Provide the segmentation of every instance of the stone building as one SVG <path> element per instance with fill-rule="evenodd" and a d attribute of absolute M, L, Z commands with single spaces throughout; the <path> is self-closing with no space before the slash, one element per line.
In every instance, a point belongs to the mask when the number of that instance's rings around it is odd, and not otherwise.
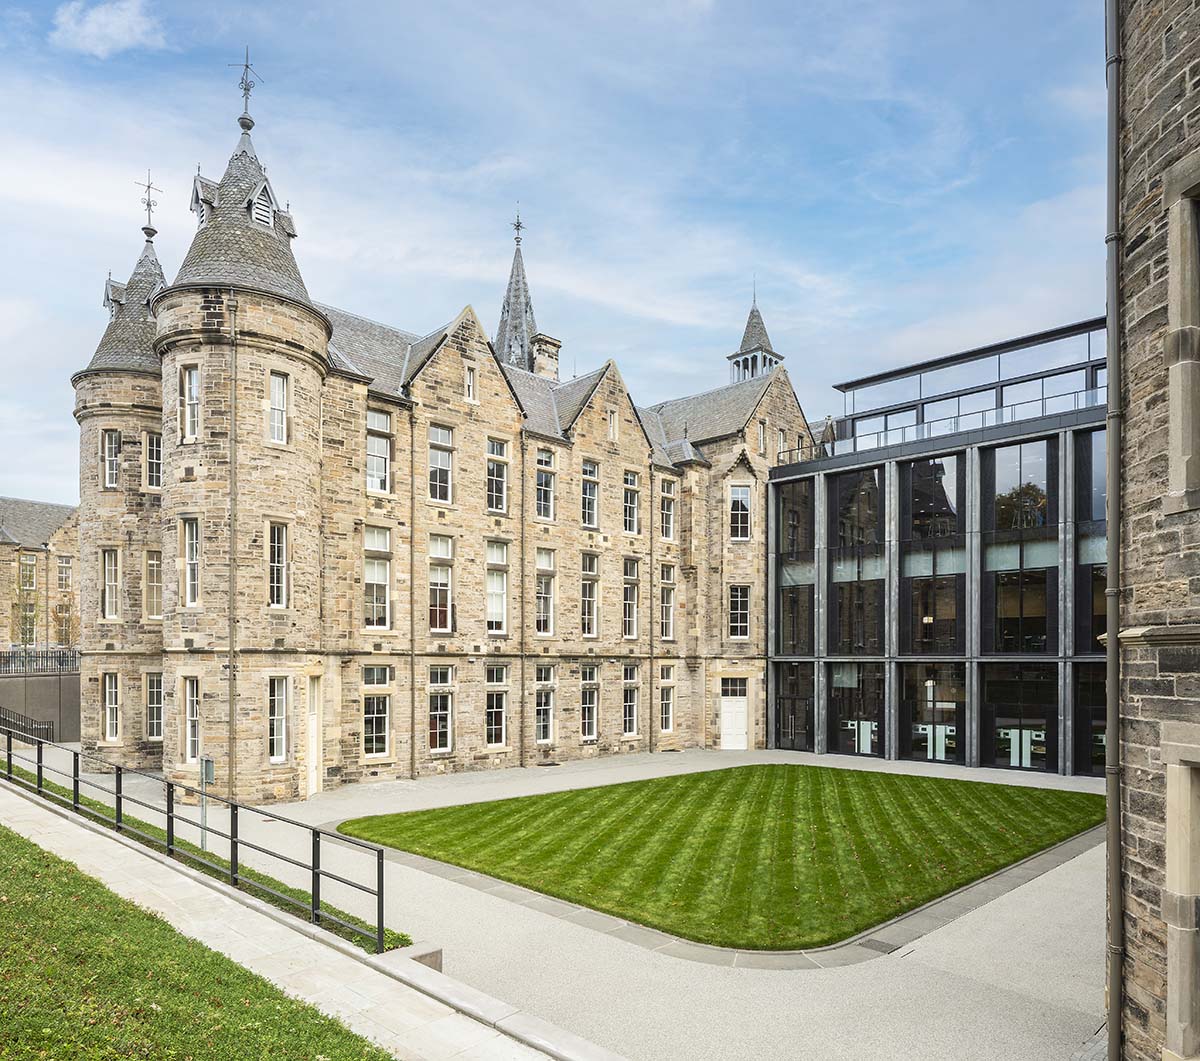
<path fill-rule="evenodd" d="M 1200 94 L 1194 74 L 1200 55 L 1200 13 L 1192 3 L 1122 0 L 1114 55 L 1121 56 L 1118 209 L 1118 303 L 1121 316 L 1122 475 L 1120 615 L 1122 850 L 1121 896 L 1124 908 L 1123 1057 L 1140 1061 L 1172 1061 L 1200 1056 L 1200 410 L 1196 399 L 1200 378 L 1200 126 L 1197 122 Z"/>
<path fill-rule="evenodd" d="M 0 496 L 0 647 L 29 648 L 73 647 L 79 642 L 78 569 L 79 544 L 77 510 L 70 506 Z"/>
<path fill-rule="evenodd" d="M 387 326 L 312 300 L 291 250 L 297 231 L 258 158 L 245 112 L 240 140 L 220 181 L 196 176 L 191 199 L 198 229 L 174 281 L 168 285 L 155 255 L 151 227 L 129 281 L 106 289 L 110 320 L 93 360 L 73 379 L 81 434 L 82 725 L 85 746 L 128 764 L 159 766 L 172 779 L 194 784 L 203 758 L 212 758 L 219 787 L 252 802 L 300 797 L 346 782 L 693 746 L 757 747 L 765 744 L 765 479 L 778 451 L 808 442 L 808 426 L 755 304 L 726 387 L 649 407 L 635 405 L 614 362 L 573 380 L 559 379 L 559 341 L 537 330 L 518 234 L 512 269 L 494 344 L 470 307 L 426 336 Z"/>

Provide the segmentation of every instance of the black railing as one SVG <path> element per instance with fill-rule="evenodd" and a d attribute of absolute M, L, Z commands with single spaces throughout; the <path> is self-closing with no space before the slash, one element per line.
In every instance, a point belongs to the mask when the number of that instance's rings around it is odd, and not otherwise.
<path fill-rule="evenodd" d="M 219 795 L 114 764 L 103 758 L 42 739 L 25 740 L 34 745 L 34 757 L 14 752 L 14 740 L 24 740 L 22 733 L 0 723 L 5 749 L 3 778 L 89 817 L 99 817 L 118 832 L 130 834 L 149 845 L 165 848 L 167 856 L 192 862 L 226 879 L 234 887 L 260 890 L 278 902 L 304 912 L 313 924 L 331 923 L 373 941 L 377 954 L 385 950 L 384 895 L 384 849 L 378 845 L 312 826 L 259 807 L 250 807 Z M 244 810 L 258 817 L 304 830 L 311 835 L 311 863 L 252 842 L 239 834 L 239 811 Z M 260 874 L 248 874 L 241 865 L 242 850 L 254 851 L 309 875 L 309 893 L 303 899 L 262 882 Z M 375 923 L 356 924 L 321 904 L 321 880 L 331 880 L 375 899 Z M 321 866 L 322 841 L 334 841 L 374 854 L 374 884 L 364 883 Z M 214 800 L 230 809 L 228 833 L 182 814 L 176 808 L 177 793 Z M 180 823 L 229 842 L 229 858 L 225 866 L 211 859 L 203 845 L 198 853 L 194 844 L 180 841 L 176 833 Z M 125 791 L 125 777 L 142 777 L 165 787 L 165 807 L 134 797 Z M 125 815 L 127 803 L 165 817 L 165 837 L 134 827 Z M 81 797 L 81 784 L 112 798 L 111 818 L 103 817 Z M 71 756 L 71 770 L 61 769 L 46 762 L 45 748 L 57 749 Z M 111 788 L 80 771 L 81 761 L 95 763 L 103 769 L 100 777 L 112 776 Z M 47 772 L 70 780 L 70 797 L 61 794 L 46 779 Z M 34 781 L 27 780 L 20 769 L 14 772 L 14 762 L 33 768 Z"/>
<path fill-rule="evenodd" d="M 80 670 L 80 657 L 78 649 L 37 649 L 16 647 L 5 651 L 0 651 L 0 675 L 75 673 Z"/>
<path fill-rule="evenodd" d="M 0 729 L 11 730 L 31 743 L 37 740 L 54 741 L 54 721 L 38 721 L 13 711 L 0 707 Z"/>

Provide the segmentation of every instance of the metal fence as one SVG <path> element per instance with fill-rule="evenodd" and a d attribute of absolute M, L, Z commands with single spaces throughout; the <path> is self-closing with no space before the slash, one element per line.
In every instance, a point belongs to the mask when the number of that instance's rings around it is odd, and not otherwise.
<path fill-rule="evenodd" d="M 0 675 L 34 675 L 78 672 L 80 668 L 80 655 L 77 649 L 62 648 L 58 649 L 37 649 L 17 647 L 4 651 L 0 651 Z"/>
<path fill-rule="evenodd" d="M 259 807 L 250 807 L 212 793 L 117 765 L 97 756 L 42 739 L 32 740 L 33 756 L 14 751 L 14 742 L 25 739 L 20 732 L 0 723 L 5 745 L 4 779 L 90 817 L 103 817 L 96 809 L 81 804 L 81 785 L 112 798 L 112 818 L 102 818 L 118 832 L 130 834 L 155 847 L 164 847 L 168 856 L 185 860 L 214 871 L 235 887 L 257 889 L 301 912 L 313 923 L 331 922 L 374 942 L 377 954 L 385 950 L 384 897 L 384 849 L 377 845 L 303 823 Z M 239 836 L 239 811 L 296 828 L 310 834 L 311 861 L 297 859 Z M 308 902 L 267 885 L 242 871 L 239 860 L 242 850 L 253 851 L 310 874 Z M 365 928 L 336 915 L 322 905 L 322 881 L 331 880 L 375 898 L 375 926 Z M 374 854 L 374 880 L 370 885 L 322 867 L 323 844 L 334 841 Z M 229 809 L 228 831 L 197 822 L 176 810 L 176 796 L 181 793 L 217 801 Z M 226 840 L 230 848 L 227 866 L 211 860 L 203 849 L 198 855 L 191 845 L 177 841 L 177 826 L 182 823 Z M 165 787 L 165 806 L 158 806 L 123 791 L 126 777 L 143 777 Z M 126 806 L 131 804 L 165 817 L 165 839 L 132 826 L 126 817 Z M 71 756 L 71 771 L 60 769 L 46 762 L 46 748 L 58 749 Z M 47 772 L 70 782 L 71 794 L 67 797 L 53 790 L 46 781 Z M 101 778 L 111 777 L 111 786 L 80 772 L 81 763 L 94 763 L 102 769 Z M 14 771 L 14 763 L 28 767 L 36 779 L 30 782 Z"/>
<path fill-rule="evenodd" d="M 0 707 L 0 729 L 13 731 L 18 735 L 31 742 L 38 740 L 54 742 L 54 721 L 38 721 L 13 711 Z"/>

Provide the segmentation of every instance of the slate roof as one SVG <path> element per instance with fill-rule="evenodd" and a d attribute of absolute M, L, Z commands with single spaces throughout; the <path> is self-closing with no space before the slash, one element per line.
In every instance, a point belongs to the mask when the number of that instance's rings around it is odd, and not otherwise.
<path fill-rule="evenodd" d="M 661 421 L 663 432 L 669 444 L 686 439 L 695 444 L 736 433 L 744 427 L 765 391 L 781 368 L 777 367 L 770 372 L 745 381 L 728 385 L 714 390 L 661 403 L 649 408 Z"/>
<path fill-rule="evenodd" d="M 295 231 L 290 214 L 276 209 L 271 227 L 253 222 L 246 204 L 250 197 L 267 179 L 248 135 L 254 121 L 244 114 L 240 120 L 243 131 L 237 147 L 216 190 L 216 200 L 205 223 L 198 228 L 173 284 L 238 285 L 282 296 L 306 305 L 312 305 L 289 242 Z M 209 194 L 208 181 L 196 186 L 199 194 Z"/>
<path fill-rule="evenodd" d="M 370 391 L 397 397 L 432 355 L 448 331 L 449 325 L 443 326 L 423 337 L 325 304 L 314 304 L 330 321 L 334 330 L 329 345 L 330 357 L 336 367 L 371 380 Z"/>
<path fill-rule="evenodd" d="M 740 347 L 738 353 L 745 353 L 760 349 L 774 353 L 763 319 L 755 301 L 750 311 Z"/>
<path fill-rule="evenodd" d="M 6 497 L 0 497 L 0 542 L 14 543 L 29 547 L 40 547 L 76 512 L 76 507 L 51 503 Z"/>
<path fill-rule="evenodd" d="M 508 284 L 494 341 L 494 350 L 501 363 L 528 370 L 532 368 L 532 338 L 538 331 L 535 319 L 518 236 Z"/>
<path fill-rule="evenodd" d="M 105 304 L 110 311 L 110 320 L 87 367 L 74 378 L 96 371 L 117 370 L 143 372 L 157 376 L 161 374 L 161 362 L 152 349 L 156 326 L 149 307 L 150 298 L 164 284 L 164 276 L 152 242 L 154 229 L 146 227 L 147 238 L 128 282 L 124 284 L 110 280 L 106 283 Z"/>

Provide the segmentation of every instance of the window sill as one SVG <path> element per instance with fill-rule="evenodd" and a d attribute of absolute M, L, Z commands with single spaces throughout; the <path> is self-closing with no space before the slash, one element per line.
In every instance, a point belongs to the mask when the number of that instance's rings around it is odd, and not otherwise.
<path fill-rule="evenodd" d="M 592 738 L 581 738 L 580 742 L 581 746 L 596 746 L 598 743 L 598 738 L 594 737 Z"/>
<path fill-rule="evenodd" d="M 140 489 L 140 492 L 144 494 L 157 495 L 161 495 L 162 491 L 162 487 L 152 487 L 144 484 Z"/>
<path fill-rule="evenodd" d="M 388 753 L 368 754 L 363 753 L 360 757 L 360 765 L 381 766 L 395 765 L 397 760 L 395 756 Z"/>
<path fill-rule="evenodd" d="M 283 442 L 265 438 L 264 443 L 267 448 L 279 450 L 289 450 L 293 449 L 293 444 L 290 442 Z"/>
<path fill-rule="evenodd" d="M 429 753 L 432 757 L 442 759 L 452 757 L 455 751 L 452 749 L 430 749 Z"/>
<path fill-rule="evenodd" d="M 429 507 L 442 509 L 448 511 L 457 511 L 458 507 L 453 501 L 444 501 L 426 497 L 423 502 Z"/>
<path fill-rule="evenodd" d="M 148 743 L 162 744 L 163 740 L 162 736 L 148 736 L 146 739 Z"/>
<path fill-rule="evenodd" d="M 490 639 L 499 640 L 506 640 L 510 638 L 507 632 L 498 632 L 488 631 L 486 636 Z"/>
<path fill-rule="evenodd" d="M 620 739 L 623 741 L 635 741 L 640 739 L 640 735 L 635 733 L 636 734 L 622 734 Z"/>
<path fill-rule="evenodd" d="M 365 491 L 366 496 L 383 500 L 395 500 L 396 496 L 393 492 L 375 490 L 367 487 Z"/>
<path fill-rule="evenodd" d="M 511 747 L 504 745 L 486 745 L 483 751 L 483 754 L 504 754 L 512 751 Z"/>

